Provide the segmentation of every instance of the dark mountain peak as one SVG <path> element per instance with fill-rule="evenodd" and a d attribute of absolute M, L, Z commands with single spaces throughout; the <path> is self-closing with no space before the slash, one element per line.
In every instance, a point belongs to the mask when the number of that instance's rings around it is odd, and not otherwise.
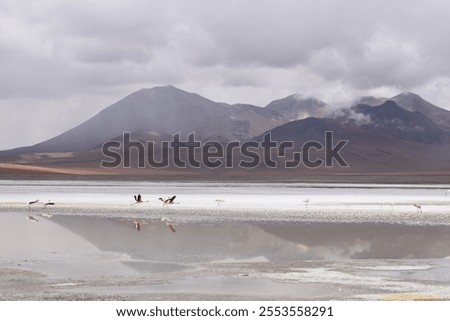
<path fill-rule="evenodd" d="M 391 98 L 380 97 L 370 96 L 364 96 L 355 100 L 354 105 L 364 104 L 372 106 L 377 106 L 381 105 L 388 100 L 391 100 L 395 102 L 403 108 L 409 110 L 408 106 L 415 102 L 427 102 L 418 95 L 409 91 L 405 91 Z"/>
<path fill-rule="evenodd" d="M 158 86 L 151 88 L 154 90 L 170 90 L 183 91 L 185 90 L 182 90 L 172 85 L 166 85 L 164 86 Z"/>
<path fill-rule="evenodd" d="M 395 101 L 391 100 L 387 100 L 382 104 L 377 106 L 373 106 L 365 104 L 360 104 L 353 107 L 352 106 L 352 110 L 357 113 L 361 113 L 367 115 L 381 117 L 385 119 L 389 119 L 402 118 L 405 114 L 406 110 L 400 107 Z"/>
<path fill-rule="evenodd" d="M 417 98 L 417 97 L 421 99 L 422 99 L 419 95 L 410 91 L 404 91 L 402 92 L 393 98 L 398 97 L 410 97 Z"/>
<path fill-rule="evenodd" d="M 387 108 L 402 109 L 395 101 L 388 99 L 387 101 L 382 104 L 378 106 L 374 106 L 376 107 L 379 108 Z"/>
<path fill-rule="evenodd" d="M 155 100 L 158 102 L 158 100 L 165 100 L 165 102 L 170 102 L 175 103 L 179 100 L 187 100 L 194 103 L 216 103 L 212 101 L 195 93 L 188 92 L 178 88 L 171 85 L 166 86 L 162 86 L 150 88 L 143 88 L 124 98 L 126 99 L 133 98 Z"/>
<path fill-rule="evenodd" d="M 378 124 L 378 126 L 390 124 L 398 126 L 402 124 L 406 126 L 409 125 L 413 127 L 416 126 L 436 127 L 434 122 L 418 111 L 410 111 L 400 107 L 394 100 L 388 100 L 381 105 L 375 106 L 366 105 L 362 104 L 352 107 L 352 111 L 357 114 L 362 114 L 370 117 L 372 123 Z"/>
<path fill-rule="evenodd" d="M 164 94 L 168 95 L 179 94 L 189 94 L 189 93 L 185 91 L 171 85 L 166 85 L 168 86 L 158 86 L 150 88 L 142 88 L 134 92 L 127 96 L 127 97 L 135 95 L 145 95 L 149 96 L 157 94 Z"/>
<path fill-rule="evenodd" d="M 157 86 L 150 88 L 142 88 L 136 92 L 176 92 L 180 92 L 187 93 L 187 92 L 172 85 L 166 85 L 164 86 Z"/>
<path fill-rule="evenodd" d="M 425 100 L 417 94 L 409 91 L 405 91 L 391 98 L 389 98 L 402 108 L 411 112 L 418 112 L 424 115 L 428 118 L 435 122 L 440 128 L 446 131 L 450 131 L 450 111 L 447 110 L 434 105 Z M 378 106 L 389 100 L 386 98 L 367 97 L 363 97 L 355 101 L 355 104 L 365 104 L 373 106 Z"/>
<path fill-rule="evenodd" d="M 406 105 L 413 102 L 428 103 L 422 97 L 415 93 L 409 91 L 405 91 L 395 96 L 390 98 L 370 96 L 364 96 L 355 100 L 355 105 L 360 104 L 365 104 L 375 106 L 382 104 L 389 99 L 394 101 L 398 104 L 403 108 L 408 109 Z M 406 106 L 402 106 L 402 102 L 404 105 Z"/>
<path fill-rule="evenodd" d="M 393 137 L 399 137 L 406 138 L 410 140 L 418 141 L 426 143 L 432 143 L 439 142 L 444 135 L 444 133 L 434 122 L 418 111 L 409 111 L 401 107 L 394 100 L 389 100 L 378 106 L 373 106 L 361 104 L 353 107 L 345 116 L 340 119 L 347 123 L 362 128 L 370 128 L 375 131 L 379 132 L 384 135 L 390 135 Z M 364 115 L 364 122 L 359 122 Z"/>
<path fill-rule="evenodd" d="M 432 104 L 425 100 L 420 96 L 414 93 L 410 92 L 404 92 L 390 99 L 395 101 L 398 105 L 407 110 L 420 112 L 421 114 L 425 115 L 432 120 L 441 128 L 446 131 L 450 131 L 450 111 L 444 109 Z"/>
<path fill-rule="evenodd" d="M 391 99 L 395 101 L 400 105 L 409 105 L 422 104 L 426 103 L 432 105 L 429 103 L 420 96 L 412 92 L 408 91 L 405 91 L 401 93 L 391 98 Z"/>
<path fill-rule="evenodd" d="M 406 109 L 411 111 L 430 112 L 434 114 L 436 112 L 443 111 L 448 112 L 448 111 L 430 103 L 417 94 L 413 93 L 414 92 L 405 91 L 389 99 L 394 101 L 402 107 Z"/>

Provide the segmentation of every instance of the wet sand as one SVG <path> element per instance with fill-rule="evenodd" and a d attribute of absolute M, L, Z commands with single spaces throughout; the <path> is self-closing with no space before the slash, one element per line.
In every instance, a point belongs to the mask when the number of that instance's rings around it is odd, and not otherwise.
<path fill-rule="evenodd" d="M 0 299 L 5 300 L 278 300 L 388 300 L 412 299 L 449 300 L 450 293 L 450 224 L 423 224 L 387 223 L 367 220 L 356 223 L 286 219 L 282 221 L 234 219 L 226 210 L 221 210 L 220 219 L 216 217 L 208 221 L 191 219 L 173 220 L 174 232 L 155 213 L 139 219 L 143 222 L 140 232 L 133 228 L 135 218 L 127 213 L 123 215 L 102 216 L 54 210 L 51 218 L 42 217 L 42 211 L 8 210 L 0 211 Z M 30 213 L 40 221 L 32 222 L 25 218 Z"/>

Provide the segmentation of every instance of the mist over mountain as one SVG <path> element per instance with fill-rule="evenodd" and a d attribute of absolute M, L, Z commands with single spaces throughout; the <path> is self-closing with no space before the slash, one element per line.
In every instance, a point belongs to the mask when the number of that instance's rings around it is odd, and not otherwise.
<path fill-rule="evenodd" d="M 394 138 L 404 139 L 408 139 L 414 142 L 420 142 L 432 144 L 437 143 L 448 137 L 447 133 L 442 129 L 433 121 L 421 113 L 416 111 L 412 112 L 402 108 L 394 100 L 389 100 L 378 106 L 373 106 L 360 104 L 348 109 L 345 116 L 337 117 L 341 121 L 367 131 Z"/>
<path fill-rule="evenodd" d="M 59 164 L 98 164 L 101 145 L 110 140 L 120 141 L 124 132 L 131 133 L 132 140 L 157 142 L 170 140 L 174 134 L 179 133 L 184 137 L 195 132 L 196 139 L 203 142 L 214 141 L 225 143 L 232 141 L 261 141 L 265 133 L 271 133 L 272 139 L 279 141 L 292 141 L 299 148 L 307 141 L 323 142 L 325 131 L 332 131 L 335 140 L 346 140 L 345 153 L 352 164 L 352 170 L 367 171 L 399 170 L 450 169 L 448 160 L 450 156 L 450 112 L 427 102 L 417 95 L 410 93 L 403 93 L 390 99 L 371 97 L 363 97 L 353 106 L 332 111 L 327 104 L 315 98 L 303 98 L 297 94 L 273 101 L 264 107 L 242 104 L 231 105 L 212 101 L 197 94 L 187 92 L 171 86 L 139 90 L 108 107 L 78 126 L 42 143 L 0 152 L 0 161 L 39 164 L 48 160 L 48 153 L 71 153 L 65 159 L 50 160 Z"/>
<path fill-rule="evenodd" d="M 315 98 L 304 98 L 297 94 L 294 94 L 287 97 L 273 101 L 264 108 L 271 110 L 276 111 L 282 115 L 290 121 L 302 119 L 310 117 L 314 117 L 321 118 L 326 116 L 327 110 L 327 104 Z"/>
<path fill-rule="evenodd" d="M 305 142 L 316 141 L 325 146 L 325 132 L 332 131 L 334 143 L 341 140 L 348 141 L 341 153 L 350 166 L 352 171 L 371 172 L 388 171 L 408 171 L 415 172 L 423 170 L 442 170 L 449 168 L 450 150 L 450 133 L 440 128 L 435 122 L 418 112 L 411 112 L 398 106 L 394 101 L 388 100 L 382 104 L 377 106 L 361 104 L 341 110 L 331 118 L 309 118 L 290 122 L 269 131 L 273 140 L 280 142 L 290 141 L 294 142 L 297 148 L 301 149 Z M 256 139 L 262 140 L 263 135 Z"/>

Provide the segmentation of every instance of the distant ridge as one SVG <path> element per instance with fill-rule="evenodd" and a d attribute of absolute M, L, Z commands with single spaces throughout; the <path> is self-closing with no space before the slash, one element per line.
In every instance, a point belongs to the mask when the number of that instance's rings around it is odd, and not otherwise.
<path fill-rule="evenodd" d="M 315 98 L 305 98 L 297 94 L 278 99 L 263 107 L 244 104 L 231 105 L 217 102 L 172 86 L 138 90 L 106 108 L 81 124 L 53 138 L 35 145 L 0 152 L 0 162 L 30 165 L 80 166 L 92 168 L 99 164 L 101 146 L 109 140 L 120 140 L 124 132 L 130 132 L 133 140 L 158 142 L 170 139 L 176 133 L 183 135 L 195 133 L 197 140 L 204 142 L 213 140 L 223 143 L 234 141 L 260 141 L 265 133 L 271 133 L 272 138 L 278 141 L 292 141 L 299 147 L 308 140 L 323 141 L 325 131 L 332 131 L 336 140 L 349 140 L 344 151 L 353 164 L 347 171 L 406 171 L 450 170 L 450 112 L 427 102 L 417 95 L 409 92 L 402 93 L 390 99 L 371 97 L 363 97 L 353 106 L 332 111 L 327 104 Z M 340 169 L 326 169 L 331 171 Z"/>

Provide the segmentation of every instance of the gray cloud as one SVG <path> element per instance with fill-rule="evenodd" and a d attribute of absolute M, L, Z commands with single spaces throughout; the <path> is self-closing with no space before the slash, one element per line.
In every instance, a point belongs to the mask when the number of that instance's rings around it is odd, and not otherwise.
<path fill-rule="evenodd" d="M 35 143 L 45 137 L 51 137 L 91 116 L 93 110 L 99 110 L 117 99 L 143 87 L 170 84 L 204 95 L 211 99 L 232 103 L 239 102 L 266 105 L 269 101 L 297 92 L 335 104 L 343 104 L 361 95 L 380 95 L 388 97 L 402 90 L 412 90 L 445 108 L 450 108 L 450 61 L 449 25 L 450 3 L 443 1 L 374 1 L 293 0 L 191 1 L 174 0 L 148 1 L 67 1 L 45 0 L 31 2 L 0 0 L 0 115 L 4 140 L 0 144 L 0 149 Z M 59 121 L 56 129 L 52 124 L 54 115 L 71 115 Z M 39 127 L 27 131 L 14 129 L 32 123 Z M 32 105 L 39 105 L 39 113 L 32 113 Z M 83 97 L 83 104 L 76 106 L 77 97 Z M 101 101 L 104 105 L 92 107 Z"/>

